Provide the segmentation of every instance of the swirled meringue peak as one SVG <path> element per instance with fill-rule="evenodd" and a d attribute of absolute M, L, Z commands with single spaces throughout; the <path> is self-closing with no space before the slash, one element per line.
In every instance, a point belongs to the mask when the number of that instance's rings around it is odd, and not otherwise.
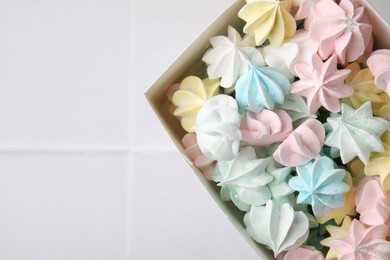
<path fill-rule="evenodd" d="M 306 97 L 309 110 L 311 114 L 314 114 L 322 105 L 328 110 L 332 112 L 340 112 L 340 98 L 348 97 L 352 95 L 354 90 L 351 86 L 344 84 L 344 82 L 351 70 L 347 69 L 337 70 L 337 63 L 335 55 L 324 63 L 316 53 L 312 57 L 311 65 L 300 63 L 295 66 L 295 70 L 300 80 L 293 83 L 291 87 L 291 93 L 300 95 Z"/>
<path fill-rule="evenodd" d="M 312 55 L 317 52 L 317 47 L 315 43 L 308 38 L 308 32 L 304 30 L 300 30 L 292 37 L 284 42 L 279 46 L 266 45 L 262 50 L 263 57 L 266 63 L 269 67 L 276 68 L 281 72 L 292 82 L 294 81 L 296 74 L 294 67 L 297 63 L 301 63 L 310 64 Z"/>
<path fill-rule="evenodd" d="M 344 238 L 332 240 L 330 243 L 331 248 L 335 249 L 339 254 L 339 259 L 344 260 L 386 260 L 390 259 L 390 242 L 386 240 L 386 236 L 388 228 L 386 225 L 380 225 L 367 228 L 361 223 L 358 220 L 354 219 L 350 225 L 350 229 L 348 235 Z"/>
<path fill-rule="evenodd" d="M 371 72 L 368 68 L 361 70 L 359 63 L 355 62 L 346 67 L 352 71 L 348 78 L 347 77 L 346 83 L 354 88 L 354 94 L 348 98 L 343 99 L 342 102 L 346 103 L 356 109 L 366 102 L 370 100 L 372 106 L 373 114 L 384 118 L 390 120 L 390 115 L 386 116 L 386 110 L 390 108 L 390 99 L 388 95 L 382 90 L 378 88 L 374 82 L 374 77 Z"/>
<path fill-rule="evenodd" d="M 224 88 L 231 88 L 240 76 L 244 75 L 249 69 L 247 62 L 248 60 L 260 67 L 265 64 L 262 55 L 255 47 L 255 42 L 253 36 L 247 36 L 242 39 L 240 33 L 230 26 L 228 28 L 228 36 L 217 36 L 210 39 L 212 47 L 205 54 L 202 59 L 207 65 L 207 73 L 210 79 L 214 79 L 221 78 L 221 86 Z"/>
<path fill-rule="evenodd" d="M 250 68 L 248 72 L 239 78 L 236 84 L 236 97 L 238 105 L 244 110 L 249 110 L 255 112 L 259 112 L 265 108 L 272 110 L 274 109 L 275 104 L 282 104 L 284 101 L 284 97 L 288 94 L 290 87 L 289 80 L 280 72 L 271 68 L 257 67 L 253 64 L 249 63 Z"/>
<path fill-rule="evenodd" d="M 182 143 L 185 149 L 185 152 L 188 156 L 193 162 L 195 166 L 199 169 L 206 178 L 206 179 L 211 180 L 212 178 L 212 174 L 214 170 L 216 162 L 215 161 L 210 159 L 203 155 L 203 154 L 200 150 L 199 146 L 198 146 L 195 133 L 187 133 L 182 139 Z"/>
<path fill-rule="evenodd" d="M 302 165 L 317 157 L 321 151 L 322 147 L 324 143 L 325 135 L 325 130 L 321 122 L 315 119 L 308 119 L 298 127 L 281 143 L 274 153 L 273 158 L 279 163 L 283 165 L 293 167 L 297 166 Z"/>
<path fill-rule="evenodd" d="M 334 162 L 329 158 L 324 156 L 297 168 L 297 176 L 290 179 L 289 184 L 291 188 L 299 192 L 297 199 L 297 203 L 304 204 L 308 204 L 312 206 L 314 215 L 318 216 L 322 216 L 329 212 L 330 209 L 334 208 L 338 208 L 344 205 L 345 200 L 343 195 L 350 189 L 349 185 L 344 182 L 344 178 L 346 173 L 344 169 L 335 169 Z"/>
<path fill-rule="evenodd" d="M 315 247 L 307 246 L 304 245 L 300 247 L 286 252 L 284 252 L 276 257 L 276 260 L 298 260 L 296 259 L 305 260 L 321 260 L 325 259 L 321 252 L 316 249 Z"/>
<path fill-rule="evenodd" d="M 256 113 L 249 111 L 242 115 L 241 120 L 241 131 L 243 136 L 243 140 L 247 143 L 251 145 L 265 146 L 276 142 L 280 142 L 284 140 L 293 130 L 292 121 L 288 114 L 282 110 L 276 109 L 273 111 L 264 109 L 260 112 Z"/>
<path fill-rule="evenodd" d="M 266 170 L 268 159 L 257 159 L 256 154 L 253 147 L 245 147 L 232 161 L 218 161 L 216 169 L 213 174 L 212 178 L 221 187 L 221 198 L 225 201 L 232 201 L 241 211 L 249 211 L 252 205 L 257 206 L 264 205 L 271 197 L 271 193 L 267 186 L 274 178 L 266 172 Z"/>
<path fill-rule="evenodd" d="M 380 136 L 386 131 L 389 126 L 389 122 L 385 119 L 372 116 L 371 102 L 367 102 L 356 110 L 345 104 L 342 104 L 342 114 L 331 114 L 327 121 L 333 130 L 326 136 L 325 144 L 329 146 L 338 148 L 340 151 L 340 155 L 343 163 L 345 164 L 352 160 L 356 155 L 365 164 L 367 165 L 371 152 L 383 152 L 384 148 L 380 139 Z"/>
<path fill-rule="evenodd" d="M 367 61 L 367 64 L 369 68 L 373 74 L 375 79 L 375 83 L 379 89 L 383 90 L 384 91 L 390 96 L 390 50 L 384 49 L 380 50 L 377 50 L 372 53 Z"/>
<path fill-rule="evenodd" d="M 247 231 L 252 238 L 259 243 L 265 245 L 273 251 L 275 257 L 284 251 L 296 249 L 305 242 L 309 234 L 309 222 L 306 216 L 303 212 L 294 212 L 293 208 L 288 203 L 280 204 L 271 200 L 269 200 L 265 206 L 252 207 L 250 211 L 245 215 L 244 222 Z"/>
<path fill-rule="evenodd" d="M 238 154 L 240 142 L 242 138 L 240 128 L 240 115 L 238 111 L 238 107 L 235 99 L 227 95 L 222 94 L 211 98 L 206 102 L 197 114 L 196 123 L 193 129 L 197 135 L 197 142 L 202 153 L 209 158 L 213 160 L 231 160 Z"/>
<path fill-rule="evenodd" d="M 315 41 L 318 45 L 318 53 L 324 61 L 332 55 L 336 55 L 339 64 L 344 64 L 347 62 L 352 62 L 356 60 L 368 50 L 371 50 L 372 46 L 372 27 L 368 22 L 368 20 L 364 12 L 364 7 L 357 5 L 356 1 L 346 0 L 341 0 L 339 4 L 336 3 L 332 0 L 322 0 L 316 5 L 316 9 L 319 15 L 315 17 L 310 26 L 309 33 L 309 37 Z"/>
<path fill-rule="evenodd" d="M 255 36 L 256 44 L 261 45 L 268 39 L 271 45 L 279 46 L 283 41 L 283 40 L 292 37 L 296 31 L 296 23 L 293 17 L 290 13 L 292 2 L 291 0 L 280 1 L 278 0 L 247 0 L 247 4 L 239 11 L 238 16 L 246 22 L 243 32 Z"/>
<path fill-rule="evenodd" d="M 360 222 L 361 222 L 367 225 L 373 226 L 385 224 L 390 225 L 390 192 L 384 192 L 381 188 L 379 180 L 377 177 L 365 177 L 359 184 L 355 197 L 356 205 L 357 205 L 356 209 L 360 216 Z"/>
<path fill-rule="evenodd" d="M 379 175 L 381 184 L 384 191 L 390 191 L 390 128 L 382 136 L 382 142 L 384 146 L 385 151 L 381 153 L 373 153 L 370 158 L 369 163 L 365 167 L 364 171 L 367 176 L 372 176 Z"/>
<path fill-rule="evenodd" d="M 219 80 L 212 80 L 208 79 L 202 80 L 200 78 L 193 76 L 189 76 L 182 81 L 180 85 L 180 89 L 175 92 L 172 97 L 172 103 L 178 108 L 174 111 L 174 115 L 180 118 L 182 127 L 188 132 L 193 132 L 193 127 L 196 123 L 196 118 L 197 114 L 206 101 L 210 98 L 218 93 L 219 84 Z"/>

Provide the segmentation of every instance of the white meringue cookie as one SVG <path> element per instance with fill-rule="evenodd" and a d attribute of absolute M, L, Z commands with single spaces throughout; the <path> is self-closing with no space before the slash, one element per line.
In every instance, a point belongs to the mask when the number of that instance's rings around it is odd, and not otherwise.
<path fill-rule="evenodd" d="M 280 204 L 271 200 L 269 200 L 265 206 L 252 206 L 251 210 L 245 215 L 244 220 L 247 231 L 252 238 L 259 243 L 265 245 L 273 251 L 275 257 L 279 254 L 284 251 L 295 249 L 302 245 L 308 237 L 309 233 L 309 220 L 303 212 L 295 212 L 293 208 L 288 204 Z"/>
<path fill-rule="evenodd" d="M 272 68 L 276 68 L 288 78 L 292 83 L 296 75 L 297 75 L 294 68 L 297 63 L 311 64 L 311 57 L 317 50 L 315 43 L 308 36 L 308 32 L 304 30 L 299 30 L 294 37 L 287 40 L 279 46 L 275 46 L 269 45 L 262 49 L 262 53 L 265 61 L 268 66 Z"/>
<path fill-rule="evenodd" d="M 238 110 L 238 106 L 236 100 L 230 96 L 222 94 L 211 98 L 206 102 L 197 115 L 196 124 L 193 129 L 197 135 L 197 142 L 202 153 L 207 157 L 213 160 L 231 160 L 238 154 L 240 142 L 242 139 L 242 135 L 240 129 L 240 122 L 241 118 Z"/>
<path fill-rule="evenodd" d="M 230 26 L 228 28 L 228 37 L 222 36 L 217 36 L 210 39 L 212 46 L 205 54 L 202 59 L 207 65 L 207 72 L 210 79 L 214 79 L 221 78 L 221 82 L 220 85 L 224 88 L 231 88 L 240 76 L 244 75 L 249 69 L 247 62 L 248 60 L 258 66 L 264 65 L 264 61 L 262 55 L 255 47 L 255 42 L 253 36 L 246 36 L 242 39 L 240 33 Z"/>

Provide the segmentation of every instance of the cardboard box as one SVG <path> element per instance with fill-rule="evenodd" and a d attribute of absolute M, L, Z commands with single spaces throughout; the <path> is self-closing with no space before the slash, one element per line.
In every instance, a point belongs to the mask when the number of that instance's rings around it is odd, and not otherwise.
<path fill-rule="evenodd" d="M 219 189 L 214 182 L 207 181 L 200 171 L 196 168 L 184 152 L 181 140 L 186 133 L 182 128 L 179 120 L 172 115 L 167 109 L 168 101 L 166 97 L 166 93 L 168 88 L 171 84 L 181 82 L 186 76 L 193 75 L 203 78 L 207 77 L 206 70 L 206 66 L 202 60 L 203 55 L 210 46 L 209 39 L 215 35 L 227 35 L 227 26 L 231 25 L 242 32 L 244 22 L 238 17 L 237 13 L 245 4 L 245 0 L 238 0 L 218 18 L 166 71 L 145 94 L 147 99 L 176 146 L 188 163 L 200 181 L 205 187 L 216 202 L 239 232 L 258 254 L 261 259 L 273 259 L 271 252 L 267 250 L 264 246 L 258 244 L 247 234 L 243 221 L 245 213 L 241 211 L 231 202 L 223 202 L 220 198 Z M 390 48 L 390 16 L 386 15 L 390 8 L 390 1 L 386 0 L 366 0 L 364 4 L 367 6 L 366 11 L 373 26 L 375 49 L 382 48 Z"/>

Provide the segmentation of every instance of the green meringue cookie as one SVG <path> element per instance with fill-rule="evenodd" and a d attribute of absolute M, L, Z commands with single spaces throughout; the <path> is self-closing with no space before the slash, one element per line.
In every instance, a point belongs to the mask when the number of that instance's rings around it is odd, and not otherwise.
<path fill-rule="evenodd" d="M 273 176 L 266 172 L 266 169 L 269 159 L 257 159 L 255 151 L 253 147 L 245 147 L 233 160 L 227 161 L 218 161 L 216 168 L 213 174 L 212 178 L 221 188 L 221 200 L 228 201 L 232 200 L 235 205 L 242 211 L 249 211 L 252 205 L 258 206 L 263 205 L 271 198 L 271 193 L 267 185 L 273 180 Z"/>
<path fill-rule="evenodd" d="M 244 224 L 249 235 L 257 242 L 266 246 L 272 250 L 275 257 L 284 251 L 296 249 L 300 246 L 307 240 L 309 233 L 309 220 L 303 212 L 295 212 L 293 208 L 287 203 L 281 204 L 270 199 L 265 206 L 252 206 L 251 210 L 247 212 L 244 218 Z"/>
<path fill-rule="evenodd" d="M 371 152 L 383 152 L 384 148 L 380 136 L 386 131 L 389 126 L 389 122 L 385 119 L 373 116 L 370 102 L 367 102 L 356 110 L 352 108 L 348 105 L 343 103 L 341 109 L 341 115 L 337 114 L 332 114 L 327 120 L 332 129 L 332 130 L 326 137 L 325 144 L 331 147 L 337 148 L 340 150 L 340 154 L 343 164 L 347 163 L 357 156 L 365 164 L 367 165 Z"/>

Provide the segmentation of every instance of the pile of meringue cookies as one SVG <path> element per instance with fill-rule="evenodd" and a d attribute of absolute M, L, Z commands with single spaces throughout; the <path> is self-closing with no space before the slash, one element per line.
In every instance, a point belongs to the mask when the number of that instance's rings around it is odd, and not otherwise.
<path fill-rule="evenodd" d="M 169 109 L 180 121 L 182 126 L 188 133 L 183 137 L 182 142 L 187 154 L 206 178 L 220 187 L 220 196 L 223 201 L 232 201 L 245 215 L 243 222 L 249 235 L 257 242 L 272 251 L 276 259 L 390 259 L 390 54 L 390 50 L 373 50 L 372 27 L 360 0 L 248 0 L 237 15 L 246 22 L 242 33 L 229 25 L 227 36 L 216 36 L 210 39 L 211 47 L 203 56 L 206 79 L 191 75 L 169 88 L 167 95 L 170 102 Z"/>

